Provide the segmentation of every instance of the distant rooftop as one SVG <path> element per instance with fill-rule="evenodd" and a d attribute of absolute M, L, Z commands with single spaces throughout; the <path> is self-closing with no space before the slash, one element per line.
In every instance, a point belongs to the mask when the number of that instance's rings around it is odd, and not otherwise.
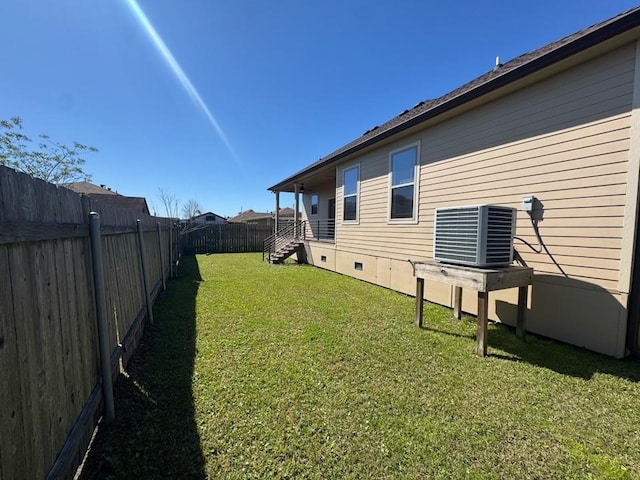
<path fill-rule="evenodd" d="M 228 219 L 229 222 L 244 222 L 252 220 L 256 220 L 264 218 L 270 218 L 274 215 L 270 212 L 256 212 L 251 209 L 240 212 L 238 215 L 237 215 Z"/>
<path fill-rule="evenodd" d="M 101 185 L 99 186 L 86 181 L 77 182 L 63 183 L 58 185 L 69 189 L 77 193 L 88 194 L 86 195 L 94 194 L 117 195 L 119 194 L 113 191 L 105 185 Z"/>
<path fill-rule="evenodd" d="M 124 196 L 117 193 L 108 188 L 104 185 L 99 186 L 86 181 L 75 182 L 59 184 L 59 186 L 69 189 L 77 193 L 86 195 L 104 204 L 117 208 L 122 208 L 131 209 L 146 215 L 150 215 L 147 203 L 145 197 L 138 197 Z"/>

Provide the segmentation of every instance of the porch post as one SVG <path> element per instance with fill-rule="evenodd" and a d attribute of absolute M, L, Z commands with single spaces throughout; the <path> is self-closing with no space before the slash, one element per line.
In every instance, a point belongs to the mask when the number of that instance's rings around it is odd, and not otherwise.
<path fill-rule="evenodd" d="M 299 220 L 300 216 L 299 205 L 299 186 L 296 182 L 296 184 L 294 184 L 295 192 L 294 191 L 295 199 L 295 207 L 294 222 L 300 221 Z"/>
<path fill-rule="evenodd" d="M 277 233 L 279 229 L 279 212 L 280 208 L 279 195 L 280 191 L 275 191 L 275 226 L 274 233 Z"/>

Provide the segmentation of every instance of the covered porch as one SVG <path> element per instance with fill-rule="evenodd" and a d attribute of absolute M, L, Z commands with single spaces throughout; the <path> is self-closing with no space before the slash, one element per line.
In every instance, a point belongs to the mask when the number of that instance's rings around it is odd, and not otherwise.
<path fill-rule="evenodd" d="M 283 224 L 278 217 L 281 205 L 280 193 L 294 193 L 294 222 L 304 222 L 304 239 L 331 242 L 335 241 L 336 195 L 336 178 L 335 167 L 301 175 L 295 175 L 269 189 L 275 194 L 276 229 L 275 234 L 282 232 Z"/>
<path fill-rule="evenodd" d="M 336 168 L 325 168 L 310 172 L 301 172 L 269 188 L 275 195 L 275 233 L 265 241 L 264 250 L 264 256 L 272 263 L 279 263 L 295 253 L 301 254 L 304 250 L 304 243 L 310 241 L 324 242 L 334 244 L 336 237 Z M 293 221 L 288 224 L 283 223 L 279 217 L 281 202 L 281 193 L 292 193 L 294 197 L 294 208 Z"/>

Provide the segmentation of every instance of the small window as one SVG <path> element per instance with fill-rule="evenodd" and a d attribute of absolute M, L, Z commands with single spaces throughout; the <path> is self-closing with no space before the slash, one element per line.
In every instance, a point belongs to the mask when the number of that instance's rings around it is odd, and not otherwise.
<path fill-rule="evenodd" d="M 205 219 L 205 221 L 210 222 L 215 222 L 215 216 L 211 215 L 207 215 Z"/>
<path fill-rule="evenodd" d="M 318 208 L 319 198 L 318 194 L 314 194 L 312 195 L 311 196 L 311 214 L 313 215 L 317 215 L 318 213 Z"/>
<path fill-rule="evenodd" d="M 321 262 L 326 262 L 327 258 L 326 255 L 321 255 Z"/>
<path fill-rule="evenodd" d="M 363 269 L 363 264 L 360 262 L 355 262 L 354 265 L 355 270 L 362 271 Z"/>
<path fill-rule="evenodd" d="M 418 157 L 418 145 L 413 145 L 415 146 L 391 153 L 390 158 L 391 187 L 390 190 L 390 220 L 414 220 L 416 217 L 415 213 L 416 179 L 416 168 Z"/>
<path fill-rule="evenodd" d="M 355 166 L 343 171 L 343 220 L 348 221 L 357 221 L 358 201 L 359 166 Z"/>

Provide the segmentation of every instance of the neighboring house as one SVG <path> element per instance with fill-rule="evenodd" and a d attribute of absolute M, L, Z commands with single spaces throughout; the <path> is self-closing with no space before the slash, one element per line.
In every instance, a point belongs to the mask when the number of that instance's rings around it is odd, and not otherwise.
<path fill-rule="evenodd" d="M 222 224 L 227 223 L 227 218 L 223 217 L 212 212 L 208 212 L 201 214 L 192 218 L 191 221 L 196 224 Z"/>
<path fill-rule="evenodd" d="M 295 212 L 293 208 L 287 207 L 279 209 L 279 219 L 282 221 L 286 221 L 290 222 L 294 220 L 294 216 Z"/>
<path fill-rule="evenodd" d="M 142 214 L 150 215 L 147 203 L 145 197 L 133 197 L 121 195 L 102 185 L 98 186 L 86 181 L 76 182 L 60 184 L 61 186 L 76 192 L 87 195 L 92 199 L 96 200 L 102 205 L 120 208 L 132 209 Z"/>
<path fill-rule="evenodd" d="M 228 223 L 248 223 L 270 225 L 275 225 L 275 212 L 256 212 L 250 209 L 242 212 L 236 216 L 228 219 Z M 289 207 L 279 209 L 279 216 L 278 220 L 281 225 L 294 221 L 295 210 Z"/>
<path fill-rule="evenodd" d="M 270 225 L 274 225 L 275 220 L 274 214 L 270 212 L 256 212 L 251 209 L 241 212 L 237 216 L 229 218 L 228 221 L 230 223 L 244 223 L 253 224 Z"/>
<path fill-rule="evenodd" d="M 269 188 L 279 201 L 279 192 L 302 193 L 302 220 L 308 221 L 305 247 L 307 260 L 314 265 L 414 295 L 415 281 L 409 261 L 432 259 L 435 207 L 492 203 L 518 208 L 517 236 L 536 247 L 537 240 L 528 215 L 520 209 L 523 196 L 534 195 L 542 202 L 544 217 L 538 228 L 551 255 L 534 252 L 521 241 L 514 242 L 519 253 L 536 272 L 527 316 L 527 330 L 617 357 L 638 352 L 640 308 L 640 254 L 637 250 L 638 191 L 640 167 L 640 9 L 636 8 L 505 63 L 438 99 L 422 101 L 382 125 L 371 128 L 359 138 Z M 489 307 L 491 319 L 514 325 L 518 292 L 508 290 L 492 293 Z M 452 306 L 452 290 L 448 285 L 426 282 L 427 299 Z M 476 302 L 472 292 L 464 291 L 463 309 L 475 314 Z"/>

